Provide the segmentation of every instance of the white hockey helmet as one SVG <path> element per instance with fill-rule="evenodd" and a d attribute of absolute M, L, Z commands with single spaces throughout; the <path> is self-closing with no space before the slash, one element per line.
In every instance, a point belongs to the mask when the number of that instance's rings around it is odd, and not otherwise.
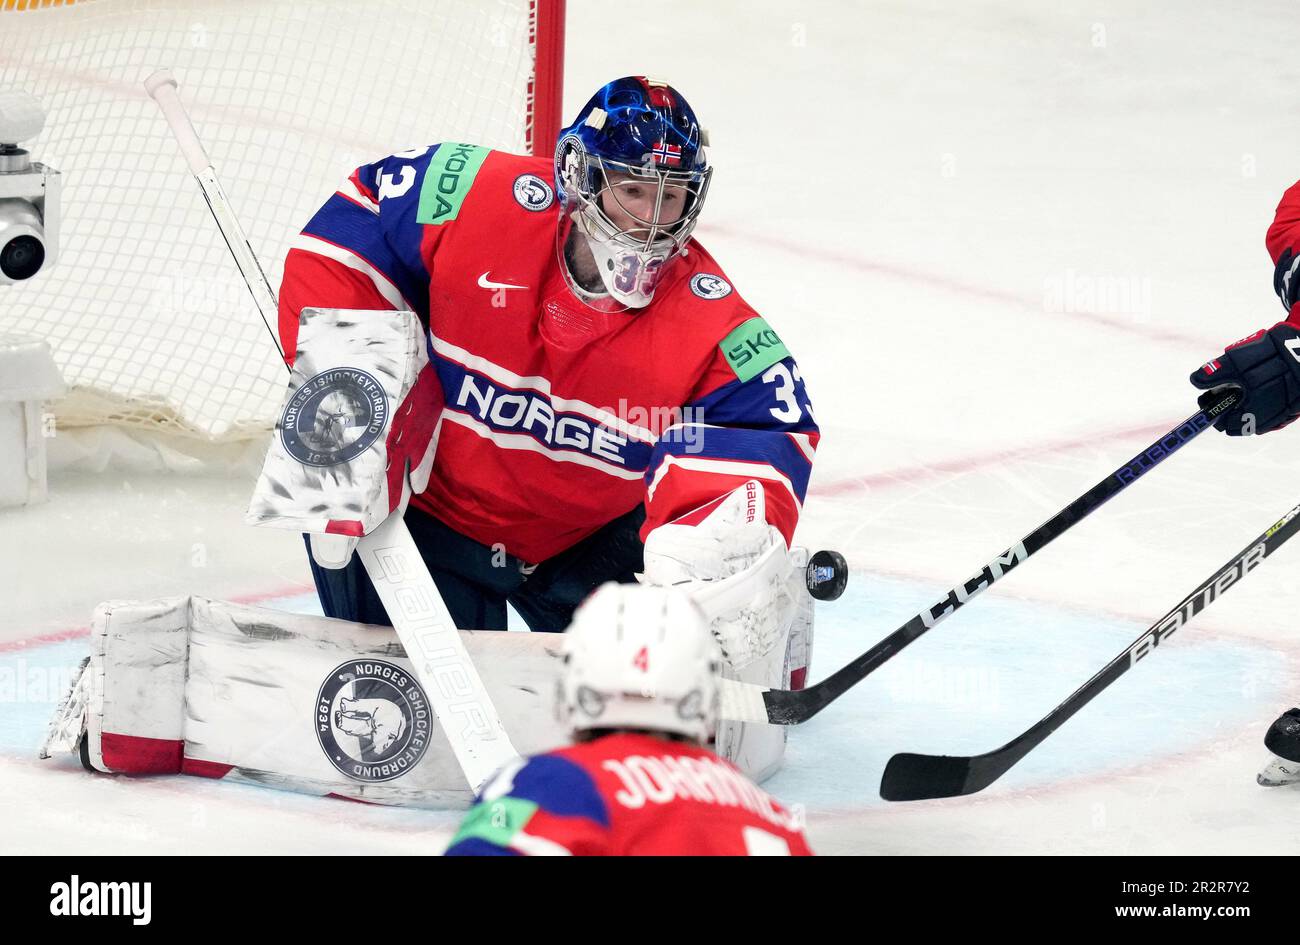
<path fill-rule="evenodd" d="M 579 607 L 562 643 L 564 666 L 558 686 L 557 709 L 558 718 L 575 733 L 599 729 L 635 729 L 676 734 L 704 744 L 713 738 L 718 720 L 720 653 L 701 611 L 682 590 L 613 582 L 602 585 Z"/>

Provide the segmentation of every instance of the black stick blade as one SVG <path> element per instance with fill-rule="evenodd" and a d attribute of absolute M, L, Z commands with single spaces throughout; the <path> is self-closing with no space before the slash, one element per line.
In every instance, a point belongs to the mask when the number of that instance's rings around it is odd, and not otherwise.
<path fill-rule="evenodd" d="M 780 725 L 797 725 L 806 721 L 827 705 L 839 693 L 829 693 L 824 685 L 823 682 L 803 690 L 768 690 L 762 693 L 769 723 Z"/>
<path fill-rule="evenodd" d="M 967 757 L 939 756 L 908 753 L 899 753 L 891 757 L 883 773 L 880 788 L 880 796 L 886 801 L 908 801 L 958 796 L 973 792 L 968 783 L 971 767 L 971 759 Z"/>
<path fill-rule="evenodd" d="M 1033 747 L 1042 741 L 1052 728 L 1037 728 L 993 752 L 975 756 L 942 756 L 901 753 L 891 757 L 882 776 L 880 795 L 883 799 L 891 801 L 907 801 L 962 796 L 982 791 L 1002 776 Z"/>

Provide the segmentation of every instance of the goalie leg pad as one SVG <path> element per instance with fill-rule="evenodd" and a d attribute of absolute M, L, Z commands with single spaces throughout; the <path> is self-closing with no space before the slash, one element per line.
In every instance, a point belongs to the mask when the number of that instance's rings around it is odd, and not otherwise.
<path fill-rule="evenodd" d="M 81 749 L 87 766 L 108 774 L 189 774 L 395 805 L 440 808 L 465 805 L 472 799 L 457 762 L 421 692 L 394 632 L 387 628 L 194 598 L 101 604 L 92 623 L 91 658 L 55 718 L 43 754 Z M 465 631 L 462 636 L 516 748 L 528 754 L 564 745 L 568 735 L 552 715 L 551 696 L 558 671 L 558 637 L 548 634 Z M 785 727 L 727 722 L 718 744 L 752 779 L 760 780 L 780 767 Z"/>
<path fill-rule="evenodd" d="M 805 576 L 807 551 L 796 547 L 785 559 L 788 570 L 785 593 L 793 603 L 789 607 L 777 645 L 764 657 L 738 670 L 725 669 L 723 675 L 743 682 L 788 689 L 802 689 L 805 683 L 812 652 L 814 601 L 807 595 Z M 731 761 L 757 781 L 761 781 L 778 771 L 783 763 L 790 728 L 761 722 L 724 721 L 719 726 L 716 746 L 719 754 Z"/>
<path fill-rule="evenodd" d="M 785 688 L 791 690 L 802 690 L 807 685 L 807 677 L 812 661 L 815 602 L 811 594 L 796 594 L 796 603 L 792 617 L 785 662 Z M 806 572 L 807 549 L 797 547 L 791 551 L 791 564 L 798 574 Z"/>
<path fill-rule="evenodd" d="M 118 602 L 99 608 L 92 631 L 91 692 L 86 711 L 86 754 L 96 771 L 133 774 L 186 773 L 391 804 L 438 807 L 466 805 L 472 799 L 463 773 L 393 630 L 384 628 L 193 598 L 176 598 L 147 602 Z M 532 753 L 564 744 L 567 735 L 544 704 L 559 668 L 555 637 L 475 631 L 462 636 L 518 750 Z"/>

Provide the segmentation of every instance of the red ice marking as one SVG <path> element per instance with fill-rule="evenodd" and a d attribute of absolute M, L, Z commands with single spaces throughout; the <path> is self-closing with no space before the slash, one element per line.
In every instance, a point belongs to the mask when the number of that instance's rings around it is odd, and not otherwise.
<path fill-rule="evenodd" d="M 14 641 L 0 642 L 0 653 L 22 650 L 43 645 L 56 643 L 76 639 L 89 634 L 89 627 L 78 627 L 54 632 L 36 637 Z"/>
<path fill-rule="evenodd" d="M 851 270 L 879 275 L 915 284 L 922 288 L 937 289 L 967 297 L 981 299 L 1030 311 L 1055 318 L 1075 318 L 1111 329 L 1159 341 L 1176 343 L 1199 349 L 1217 350 L 1223 341 L 1150 325 L 1143 325 L 1127 317 L 1088 312 L 1048 312 L 1044 310 L 1041 300 L 990 287 L 946 277 L 942 273 L 877 261 L 832 249 L 822 245 L 807 245 L 773 236 L 759 231 L 739 230 L 711 223 L 700 226 L 700 231 L 707 237 L 714 235 L 768 247 L 787 254 L 828 263 Z"/>
<path fill-rule="evenodd" d="M 79 626 L 19 640 L 0 642 L 0 653 L 20 651 L 77 639 L 89 635 L 90 630 L 89 626 Z M 254 604 L 266 601 L 298 596 L 314 589 L 305 585 L 291 585 L 277 590 L 237 596 L 228 599 L 231 603 L 244 604 Z"/>
<path fill-rule="evenodd" d="M 1045 445 L 1031 445 L 974 454 L 934 463 L 901 467 L 830 482 L 811 487 L 809 493 L 816 496 L 834 496 L 872 488 L 880 488 L 914 482 L 918 478 L 946 473 L 965 473 L 1014 460 L 1042 457 L 1115 441 L 1151 436 L 1167 430 L 1166 426 L 1144 426 L 1072 438 Z"/>

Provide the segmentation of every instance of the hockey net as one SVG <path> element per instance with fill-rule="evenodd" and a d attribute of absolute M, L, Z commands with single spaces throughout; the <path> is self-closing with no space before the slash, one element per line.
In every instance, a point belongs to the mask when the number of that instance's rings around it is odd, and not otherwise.
<path fill-rule="evenodd" d="M 140 83 L 157 68 L 172 69 L 193 120 L 272 285 L 278 286 L 288 245 L 310 216 L 354 167 L 395 151 L 440 141 L 467 141 L 518 152 L 550 153 L 558 123 L 564 0 L 295 0 L 291 3 L 245 0 L 0 0 L 0 88 L 18 88 L 40 97 L 48 116 L 41 136 L 23 146 L 64 176 L 59 262 L 29 283 L 0 289 L 0 334 L 36 335 L 49 341 L 71 393 L 54 406 L 58 430 L 106 424 L 209 444 L 261 439 L 270 428 L 286 382 L 283 367 L 161 114 Z"/>

